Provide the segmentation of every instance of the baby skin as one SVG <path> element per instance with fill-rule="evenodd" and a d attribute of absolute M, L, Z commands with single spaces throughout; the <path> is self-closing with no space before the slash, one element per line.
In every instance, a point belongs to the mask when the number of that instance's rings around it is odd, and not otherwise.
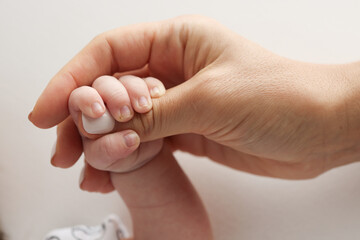
<path fill-rule="evenodd" d="M 213 239 L 210 223 L 205 209 L 197 193 L 189 180 L 176 161 L 172 153 L 170 141 L 163 139 L 142 143 L 136 133 L 129 129 L 125 130 L 121 128 L 122 122 L 130 121 L 136 114 L 146 114 L 152 110 L 151 98 L 160 97 L 166 93 L 162 82 L 154 78 L 141 78 L 133 76 L 124 76 L 119 79 L 111 76 L 102 76 L 94 81 L 92 87 L 81 87 L 74 90 L 69 99 L 69 110 L 82 136 L 82 140 L 85 157 L 85 165 L 84 169 L 90 176 L 93 169 L 100 169 L 105 171 L 97 174 L 106 174 L 110 173 L 108 178 L 99 177 L 99 179 L 109 179 L 102 183 L 102 192 L 110 192 L 115 188 L 126 204 L 132 217 L 134 235 L 132 240 L 169 240 L 209 240 Z M 83 128 L 82 114 L 90 118 L 100 118 L 107 108 L 115 121 L 114 130 L 106 134 L 90 134 Z M 96 177 L 91 176 L 95 181 Z"/>

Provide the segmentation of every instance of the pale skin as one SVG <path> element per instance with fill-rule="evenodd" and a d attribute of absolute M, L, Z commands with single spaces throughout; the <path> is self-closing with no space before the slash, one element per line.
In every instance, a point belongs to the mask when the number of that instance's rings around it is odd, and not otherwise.
<path fill-rule="evenodd" d="M 171 151 L 171 147 L 167 141 L 162 139 L 143 143 L 139 146 L 137 135 L 132 136 L 136 139 L 127 139 L 122 137 L 132 135 L 132 130 L 111 133 L 104 135 L 93 135 L 86 133 L 82 126 L 80 115 L 84 114 L 89 117 L 97 118 L 101 114 L 98 108 L 94 108 L 94 103 L 98 103 L 102 108 L 106 105 L 114 118 L 123 122 L 129 121 L 135 112 L 145 112 L 151 109 L 151 98 L 157 98 L 165 94 L 165 88 L 159 80 L 152 78 L 143 79 L 132 76 L 124 76 L 119 80 L 111 76 L 103 76 L 94 81 L 92 87 L 81 87 L 74 90 L 71 94 L 69 100 L 69 111 L 81 134 L 85 156 L 85 172 L 97 169 L 109 171 L 111 181 L 102 183 L 104 191 L 111 191 L 113 186 L 121 196 L 128 207 L 133 220 L 134 232 L 134 239 L 138 240 L 145 239 L 180 239 L 209 240 L 213 238 L 208 216 L 200 199 L 192 185 L 177 163 Z M 118 151 L 110 154 L 115 158 L 122 159 L 126 153 L 138 148 L 137 153 L 144 158 L 152 159 L 141 167 L 129 172 L 125 171 L 132 168 L 137 163 L 133 161 L 135 157 L 129 156 L 123 160 L 113 161 L 105 155 L 101 155 L 106 145 L 115 145 Z M 125 118 L 119 115 L 119 110 L 127 105 L 131 114 Z M 143 95 L 149 104 L 140 106 L 137 101 Z M 85 178 L 81 184 L 82 189 L 87 182 Z M 121 122 L 116 122 L 116 125 L 121 125 Z"/>
<path fill-rule="evenodd" d="M 206 156 L 215 161 L 236 169 L 260 175 L 290 179 L 302 179 L 315 177 L 333 168 L 358 161 L 360 150 L 360 112 L 359 103 L 360 63 L 325 65 L 299 62 L 276 55 L 245 39 L 211 19 L 197 16 L 186 16 L 174 19 L 119 28 L 99 35 L 64 67 L 50 82 L 40 97 L 29 119 L 38 127 L 46 128 L 58 125 L 58 139 L 56 153 L 51 163 L 60 167 L 67 167 L 76 162 L 82 151 L 81 140 L 74 125 L 68 117 L 67 102 L 71 93 L 76 87 L 92 84 L 95 79 L 102 75 L 121 75 L 128 71 L 133 71 L 142 76 L 151 76 L 162 80 L 168 90 L 166 95 L 153 101 L 153 109 L 145 114 L 135 115 L 133 120 L 122 125 L 117 131 L 127 129 L 135 130 L 143 142 L 170 136 L 171 147 L 197 155 Z M 88 181 L 99 176 L 104 179 L 109 179 L 108 174 L 93 170 L 87 177 Z M 105 191 L 93 181 L 89 186 L 93 191 Z"/>

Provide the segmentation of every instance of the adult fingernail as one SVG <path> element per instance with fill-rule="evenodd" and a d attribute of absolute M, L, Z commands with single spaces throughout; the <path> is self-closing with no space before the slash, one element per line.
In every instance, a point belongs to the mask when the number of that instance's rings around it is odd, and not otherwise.
<path fill-rule="evenodd" d="M 125 143 L 129 148 L 137 144 L 139 140 L 139 138 L 137 134 L 133 132 L 131 132 L 127 134 L 124 137 Z"/>
<path fill-rule="evenodd" d="M 84 175 L 85 167 L 83 167 L 80 174 L 79 181 L 79 185 L 81 189 L 82 182 L 84 181 Z"/>
<path fill-rule="evenodd" d="M 146 97 L 142 96 L 141 96 L 138 101 L 139 106 L 141 107 L 145 107 L 149 105 L 148 101 L 147 101 Z"/>
<path fill-rule="evenodd" d="M 94 114 L 100 114 L 104 112 L 104 109 L 100 103 L 96 102 L 92 104 L 92 110 Z"/>
<path fill-rule="evenodd" d="M 123 106 L 120 110 L 120 119 L 127 119 L 131 116 L 131 112 L 129 107 L 127 106 Z"/>

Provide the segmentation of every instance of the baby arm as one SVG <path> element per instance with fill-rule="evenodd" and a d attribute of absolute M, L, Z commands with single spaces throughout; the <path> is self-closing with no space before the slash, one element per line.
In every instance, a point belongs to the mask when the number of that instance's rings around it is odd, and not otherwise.
<path fill-rule="evenodd" d="M 153 239 L 194 240 L 201 239 L 208 240 L 213 238 L 208 217 L 199 196 L 173 156 L 170 144 L 165 140 L 158 140 L 128 147 L 124 135 L 133 134 L 131 130 L 110 133 L 102 136 L 89 134 L 84 131 L 80 113 L 93 118 L 101 117 L 94 112 L 92 106 L 97 101 L 103 108 L 105 102 L 115 120 L 120 120 L 118 108 L 125 104 L 130 107 L 131 117 L 122 121 L 128 121 L 133 115 L 134 110 L 141 113 L 138 97 L 133 98 L 134 92 L 140 89 L 133 83 L 128 83 L 136 78 L 128 76 L 120 82 L 110 77 L 96 80 L 92 88 L 84 87 L 74 91 L 69 100 L 70 111 L 80 131 L 84 135 L 83 140 L 85 156 L 88 164 L 95 168 L 110 171 L 112 184 L 121 196 L 128 207 L 133 220 L 134 232 L 134 238 L 138 240 L 145 239 L 149 240 Z M 114 97 L 115 92 L 122 92 L 122 96 L 127 95 L 129 99 L 123 98 L 122 104 L 114 104 Z M 133 171 L 121 173 L 125 170 L 137 167 L 136 158 L 146 160 L 147 164 Z M 111 153 L 102 146 L 112 145 L 115 150 Z M 159 84 L 158 80 L 152 79 L 152 86 L 147 88 L 152 90 L 154 85 Z M 128 156 L 127 152 L 131 151 L 139 146 L 138 150 Z M 161 92 L 163 87 L 161 83 L 158 88 Z M 122 124 L 115 121 L 115 125 Z M 147 94 L 153 96 L 148 90 Z M 122 90 L 126 89 L 126 95 Z"/>

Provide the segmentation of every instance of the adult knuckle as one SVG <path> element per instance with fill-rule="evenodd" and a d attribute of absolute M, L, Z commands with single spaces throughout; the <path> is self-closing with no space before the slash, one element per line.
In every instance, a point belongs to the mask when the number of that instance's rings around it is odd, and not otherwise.
<path fill-rule="evenodd" d="M 136 131 L 141 135 L 145 137 L 150 135 L 150 133 L 154 130 L 155 124 L 155 117 L 154 110 L 150 110 L 150 111 L 144 114 L 136 114 L 135 117 L 134 122 Z"/>

